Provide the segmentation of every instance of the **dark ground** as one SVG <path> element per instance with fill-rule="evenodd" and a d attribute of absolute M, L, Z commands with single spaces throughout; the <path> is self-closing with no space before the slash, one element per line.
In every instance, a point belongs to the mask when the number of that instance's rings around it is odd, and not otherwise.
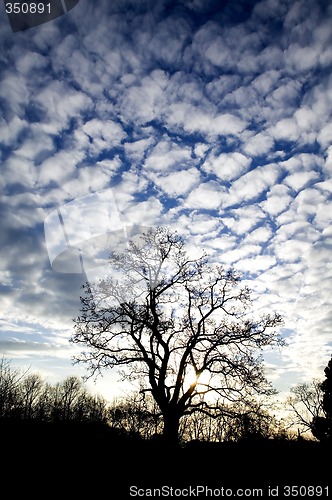
<path fill-rule="evenodd" d="M 274 496 L 278 498 L 327 498 L 332 495 L 332 487 L 325 489 L 332 481 L 331 446 L 323 446 L 317 442 L 259 440 L 234 443 L 190 443 L 184 447 L 173 449 L 163 445 L 160 441 L 145 442 L 138 439 L 120 436 L 109 428 L 97 425 L 57 424 L 37 424 L 32 422 L 23 424 L 0 424 L 2 485 L 7 492 L 6 497 L 17 498 L 31 494 L 31 498 L 96 499 L 157 498 L 168 497 L 209 498 L 237 496 L 269 498 Z"/>

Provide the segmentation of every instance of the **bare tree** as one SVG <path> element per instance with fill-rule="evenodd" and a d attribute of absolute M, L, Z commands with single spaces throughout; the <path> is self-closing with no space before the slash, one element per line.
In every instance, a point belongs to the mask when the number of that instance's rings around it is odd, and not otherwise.
<path fill-rule="evenodd" d="M 52 406 L 51 410 L 52 414 L 52 420 L 73 421 L 81 422 L 90 421 L 106 421 L 106 401 L 100 396 L 94 396 L 89 394 L 84 385 L 81 379 L 75 376 L 70 376 L 61 382 L 56 384 L 54 388 L 50 388 L 52 395 Z"/>
<path fill-rule="evenodd" d="M 42 395 L 43 391 L 44 382 L 39 374 L 29 374 L 23 378 L 20 384 L 20 404 L 22 407 L 22 418 L 30 420 L 30 419 L 35 418 L 38 411 L 39 401 Z"/>
<path fill-rule="evenodd" d="M 10 419 L 11 418 L 20 418 L 20 410 L 19 406 L 20 396 L 20 385 L 24 378 L 25 374 L 16 369 L 13 368 L 8 360 L 2 358 L 0 362 L 0 418 Z"/>
<path fill-rule="evenodd" d="M 75 320 L 75 332 L 71 340 L 89 348 L 75 359 L 88 364 L 92 374 L 97 374 L 105 368 L 121 368 L 123 376 L 132 380 L 145 380 L 163 416 L 163 432 L 168 442 L 177 442 L 181 416 L 198 411 L 208 413 L 216 408 L 215 400 L 236 401 L 254 393 L 269 393 L 271 389 L 264 376 L 260 351 L 264 346 L 279 345 L 283 342 L 274 329 L 282 324 L 279 314 L 267 315 L 259 318 L 249 315 L 250 293 L 248 287 L 240 287 L 240 276 L 232 270 L 227 271 L 220 265 L 210 265 L 206 255 L 193 259 L 188 256 L 183 239 L 176 233 L 172 233 L 167 227 L 149 230 L 130 242 L 128 252 L 114 253 L 110 256 L 110 275 L 96 283 L 84 284 L 85 294 L 82 298 L 82 315 Z"/>
<path fill-rule="evenodd" d="M 150 439 L 159 432 L 161 417 L 160 411 L 152 397 L 146 397 L 146 395 L 139 392 L 133 392 L 125 397 L 115 400 L 108 410 L 109 422 L 112 427 L 120 429 L 131 435 L 139 435 L 145 439 Z"/>
<path fill-rule="evenodd" d="M 305 383 L 297 384 L 295 387 L 291 388 L 292 395 L 286 400 L 286 407 L 291 411 L 290 424 L 291 427 L 298 426 L 298 433 L 302 434 L 312 430 L 312 421 L 323 416 L 324 416 L 323 409 L 323 393 L 321 387 L 322 381 L 315 379 L 310 383 Z"/>

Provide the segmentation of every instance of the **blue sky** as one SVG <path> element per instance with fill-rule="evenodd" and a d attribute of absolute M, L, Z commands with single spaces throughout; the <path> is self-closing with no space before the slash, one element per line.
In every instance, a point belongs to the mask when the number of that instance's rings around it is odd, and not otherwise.
<path fill-rule="evenodd" d="M 332 170 L 332 6 L 329 0 L 239 0 L 235 1 L 183 0 L 140 0 L 95 1 L 81 0 L 77 6 L 62 17 L 23 32 L 13 33 L 1 3 L 0 62 L 1 243 L 0 284 L 1 317 L 0 353 L 17 365 L 39 372 L 52 383 L 70 374 L 85 374 L 84 367 L 71 365 L 77 348 L 68 342 L 73 332 L 72 319 L 79 314 L 81 289 L 86 277 L 68 266 L 59 272 L 49 256 L 59 242 L 57 228 L 46 242 L 44 226 L 61 206 L 66 214 L 102 193 L 109 193 L 116 204 L 118 217 L 124 225 L 168 225 L 182 233 L 191 248 L 205 248 L 213 260 L 238 269 L 253 290 L 255 309 L 278 311 L 283 315 L 288 346 L 278 351 L 265 353 L 267 376 L 280 391 L 288 391 L 293 384 L 321 377 L 332 352 L 331 268 Z M 72 230 L 78 240 L 88 236 L 97 218 L 93 204 L 88 211 L 77 214 Z M 124 389 L 115 374 L 108 374 L 95 386 L 107 397 Z"/>

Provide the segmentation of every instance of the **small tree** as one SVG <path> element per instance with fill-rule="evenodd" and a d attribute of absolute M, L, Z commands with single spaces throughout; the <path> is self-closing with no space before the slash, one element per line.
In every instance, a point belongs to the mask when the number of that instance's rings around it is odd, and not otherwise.
<path fill-rule="evenodd" d="M 22 373 L 18 370 L 13 368 L 8 360 L 2 358 L 0 361 L 0 419 L 17 419 L 21 418 L 20 393 L 20 385 L 26 373 Z"/>
<path fill-rule="evenodd" d="M 300 383 L 290 389 L 292 394 L 286 401 L 286 407 L 290 409 L 291 414 L 290 423 L 291 427 L 297 426 L 300 434 L 312 431 L 312 421 L 318 419 L 324 415 L 323 410 L 323 395 L 321 387 L 321 380 L 314 379 L 311 383 Z"/>
<path fill-rule="evenodd" d="M 167 228 L 148 229 L 148 231 L 129 243 L 129 250 L 125 253 L 113 253 L 110 257 L 111 274 L 98 282 L 84 284 L 85 296 L 81 297 L 82 315 L 75 320 L 75 333 L 71 340 L 88 348 L 76 361 L 87 362 L 92 373 L 97 373 L 106 368 L 123 368 L 123 376 L 132 380 L 144 379 L 162 414 L 164 426 L 163 433 L 169 443 L 177 442 L 181 416 L 199 411 L 207 413 L 216 409 L 216 399 L 236 401 L 254 393 L 270 393 L 271 389 L 263 374 L 262 359 L 258 352 L 264 347 L 283 343 L 274 329 L 281 324 L 281 317 L 276 314 L 256 318 L 249 316 L 250 294 L 248 287 L 240 287 L 240 276 L 232 270 L 227 271 L 220 265 L 210 265 L 205 255 L 195 259 L 189 258 L 182 238 Z"/>
<path fill-rule="evenodd" d="M 20 404 L 22 408 L 22 418 L 30 420 L 31 419 L 36 418 L 36 414 L 38 413 L 38 409 L 39 401 L 42 395 L 43 391 L 44 382 L 39 374 L 29 374 L 24 377 L 20 384 Z"/>
<path fill-rule="evenodd" d="M 332 357 L 324 371 L 326 379 L 320 384 L 320 388 L 322 392 L 322 407 L 323 415 L 318 415 L 313 418 L 311 425 L 311 429 L 314 436 L 321 441 L 326 441 L 331 442 L 332 438 Z"/>

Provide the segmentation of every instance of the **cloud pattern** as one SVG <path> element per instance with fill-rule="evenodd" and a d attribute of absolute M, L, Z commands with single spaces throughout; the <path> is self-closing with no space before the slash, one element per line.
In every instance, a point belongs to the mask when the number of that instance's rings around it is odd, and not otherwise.
<path fill-rule="evenodd" d="M 68 342 L 72 326 L 71 319 L 78 314 L 80 289 L 84 275 L 57 273 L 50 268 L 42 223 L 54 209 L 79 197 L 111 188 L 124 222 L 145 225 L 166 224 L 178 230 L 196 248 L 204 247 L 214 260 L 239 269 L 257 297 L 257 309 L 277 309 L 285 318 L 284 334 L 290 344 L 280 352 L 266 354 L 267 374 L 282 391 L 294 383 L 321 375 L 332 350 L 331 309 L 332 130 L 331 123 L 332 97 L 332 5 L 326 0 L 247 0 L 219 2 L 194 0 L 156 1 L 120 0 L 116 2 L 82 0 L 72 12 L 56 20 L 23 33 L 12 33 L 3 15 L 0 27 L 2 52 L 0 96 L 1 188 L 1 307 L 3 315 L 0 349 L 5 355 L 46 370 L 44 359 L 55 368 L 73 354 Z"/>

